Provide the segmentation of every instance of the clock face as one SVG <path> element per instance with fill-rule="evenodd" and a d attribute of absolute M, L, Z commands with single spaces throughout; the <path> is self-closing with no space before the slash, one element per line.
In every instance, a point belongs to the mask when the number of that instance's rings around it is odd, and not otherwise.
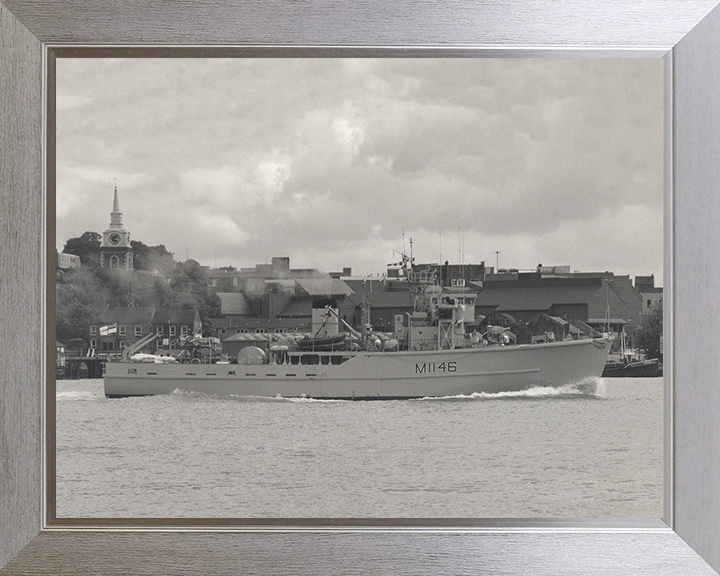
<path fill-rule="evenodd" d="M 113 244 L 117 244 L 120 242 L 121 238 L 119 234 L 117 233 L 112 233 L 109 237 L 109 241 Z"/>

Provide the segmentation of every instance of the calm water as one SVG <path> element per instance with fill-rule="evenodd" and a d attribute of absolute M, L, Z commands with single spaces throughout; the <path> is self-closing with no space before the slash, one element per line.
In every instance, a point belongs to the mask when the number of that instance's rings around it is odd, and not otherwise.
<path fill-rule="evenodd" d="M 615 517 L 659 518 L 662 514 L 662 378 L 644 379 L 608 379 L 599 382 L 594 394 L 576 389 L 537 389 L 521 393 L 438 399 L 370 402 L 219 398 L 190 394 L 109 400 L 103 396 L 101 380 L 58 381 L 57 394 L 57 517 L 303 517 L 457 517 L 486 518 L 541 517 L 592 518 Z"/>

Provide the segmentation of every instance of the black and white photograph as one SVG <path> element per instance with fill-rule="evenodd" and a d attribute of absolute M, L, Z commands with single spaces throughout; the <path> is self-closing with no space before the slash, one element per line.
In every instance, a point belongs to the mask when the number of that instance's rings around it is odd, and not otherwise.
<path fill-rule="evenodd" d="M 362 519 L 385 518 L 659 518 L 663 515 L 663 62 L 651 59 L 405 58 L 65 58 L 56 60 L 55 275 L 56 394 L 55 515 L 60 518 Z"/>

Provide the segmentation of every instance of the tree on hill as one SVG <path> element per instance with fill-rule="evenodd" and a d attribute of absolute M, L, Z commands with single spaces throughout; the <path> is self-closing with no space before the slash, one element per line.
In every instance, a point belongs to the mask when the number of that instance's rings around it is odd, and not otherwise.
<path fill-rule="evenodd" d="M 102 236 L 94 232 L 86 232 L 81 236 L 67 241 L 63 252 L 79 255 L 82 264 L 80 268 L 59 271 L 56 275 L 56 332 L 58 340 L 68 340 L 72 338 L 87 338 L 88 329 L 91 319 L 110 307 L 145 306 L 158 308 L 197 309 L 204 326 L 210 331 L 212 326 L 210 318 L 220 316 L 220 299 L 209 287 L 205 272 L 198 262 L 192 260 L 182 263 L 174 262 L 172 253 L 168 252 L 164 245 L 147 246 L 141 242 L 131 242 L 137 253 L 134 259 L 136 269 L 129 274 L 118 274 L 118 271 L 101 268 L 99 256 Z"/>
<path fill-rule="evenodd" d="M 133 249 L 133 260 L 135 270 L 142 270 L 152 272 L 157 272 L 164 275 L 169 274 L 175 266 L 174 255 L 168 251 L 164 245 L 148 246 L 139 241 L 133 240 L 130 243 Z"/>
<path fill-rule="evenodd" d="M 172 294 L 171 307 L 179 309 L 198 309 L 201 320 L 205 329 L 209 329 L 213 326 L 210 318 L 220 316 L 220 299 L 217 294 L 210 289 L 205 272 L 196 260 L 189 260 L 183 263 L 177 263 L 171 275 L 169 286 Z"/>
<path fill-rule="evenodd" d="M 58 340 L 65 341 L 76 338 L 86 339 L 88 334 L 88 327 L 92 318 L 106 308 L 107 293 L 101 282 L 92 269 L 86 268 L 75 268 L 63 272 L 59 271 L 56 276 L 56 335 Z"/>
<path fill-rule="evenodd" d="M 640 349 L 645 351 L 648 358 L 662 358 L 662 351 L 661 340 L 663 332 L 663 310 L 662 303 L 658 303 L 653 306 L 648 314 L 643 315 L 640 325 L 635 332 L 634 344 Z"/>
<path fill-rule="evenodd" d="M 86 231 L 80 237 L 68 239 L 63 249 L 63 253 L 73 254 L 79 256 L 82 265 L 91 268 L 99 268 L 100 264 L 100 249 L 102 237 L 98 232 Z"/>
<path fill-rule="evenodd" d="M 59 341 L 67 341 L 74 338 L 80 338 L 87 340 L 90 321 L 108 308 L 131 306 L 146 306 L 161 309 L 170 307 L 174 296 L 169 286 L 162 277 L 143 271 L 135 271 L 129 276 L 121 276 L 111 271 L 100 268 L 81 267 L 65 270 L 59 270 L 56 274 L 56 336 Z"/>
<path fill-rule="evenodd" d="M 119 274 L 117 270 L 109 270 L 105 268 L 98 268 L 92 271 L 99 281 L 104 299 L 105 307 L 121 307 L 130 305 L 132 298 L 132 294 L 131 287 L 134 274 L 128 276 L 124 274 Z"/>
<path fill-rule="evenodd" d="M 129 280 L 130 285 L 129 290 L 134 306 L 153 307 L 160 309 L 164 309 L 169 308 L 173 295 L 168 283 L 161 277 L 149 272 L 141 270 L 135 270 Z"/>

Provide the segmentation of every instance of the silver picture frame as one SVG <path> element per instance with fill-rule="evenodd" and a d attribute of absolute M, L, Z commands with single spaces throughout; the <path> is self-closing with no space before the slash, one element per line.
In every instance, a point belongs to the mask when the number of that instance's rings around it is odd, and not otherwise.
<path fill-rule="evenodd" d="M 185 2 L 101 0 L 0 0 L 0 318 L 0 574 L 226 574 L 230 573 L 555 574 L 711 575 L 720 569 L 720 344 L 716 334 L 719 318 L 720 268 L 715 247 L 720 245 L 720 202 L 717 187 L 720 177 L 720 11 L 717 0 L 596 1 L 509 0 L 360 3 L 319 0 L 302 4 L 245 0 Z M 134 526 L 62 525 L 52 521 L 52 497 L 47 490 L 46 408 L 53 402 L 44 384 L 54 341 L 48 332 L 46 282 L 47 216 L 54 214 L 54 198 L 46 194 L 46 152 L 53 143 L 48 131 L 46 78 L 52 49 L 85 49 L 116 46 L 139 52 L 149 46 L 207 48 L 233 46 L 267 55 L 283 53 L 367 56 L 663 57 L 666 91 L 665 289 L 666 293 L 665 494 L 663 521 L 619 520 L 492 520 L 417 522 L 319 522 L 288 526 L 270 523 L 254 526 L 190 523 Z"/>

